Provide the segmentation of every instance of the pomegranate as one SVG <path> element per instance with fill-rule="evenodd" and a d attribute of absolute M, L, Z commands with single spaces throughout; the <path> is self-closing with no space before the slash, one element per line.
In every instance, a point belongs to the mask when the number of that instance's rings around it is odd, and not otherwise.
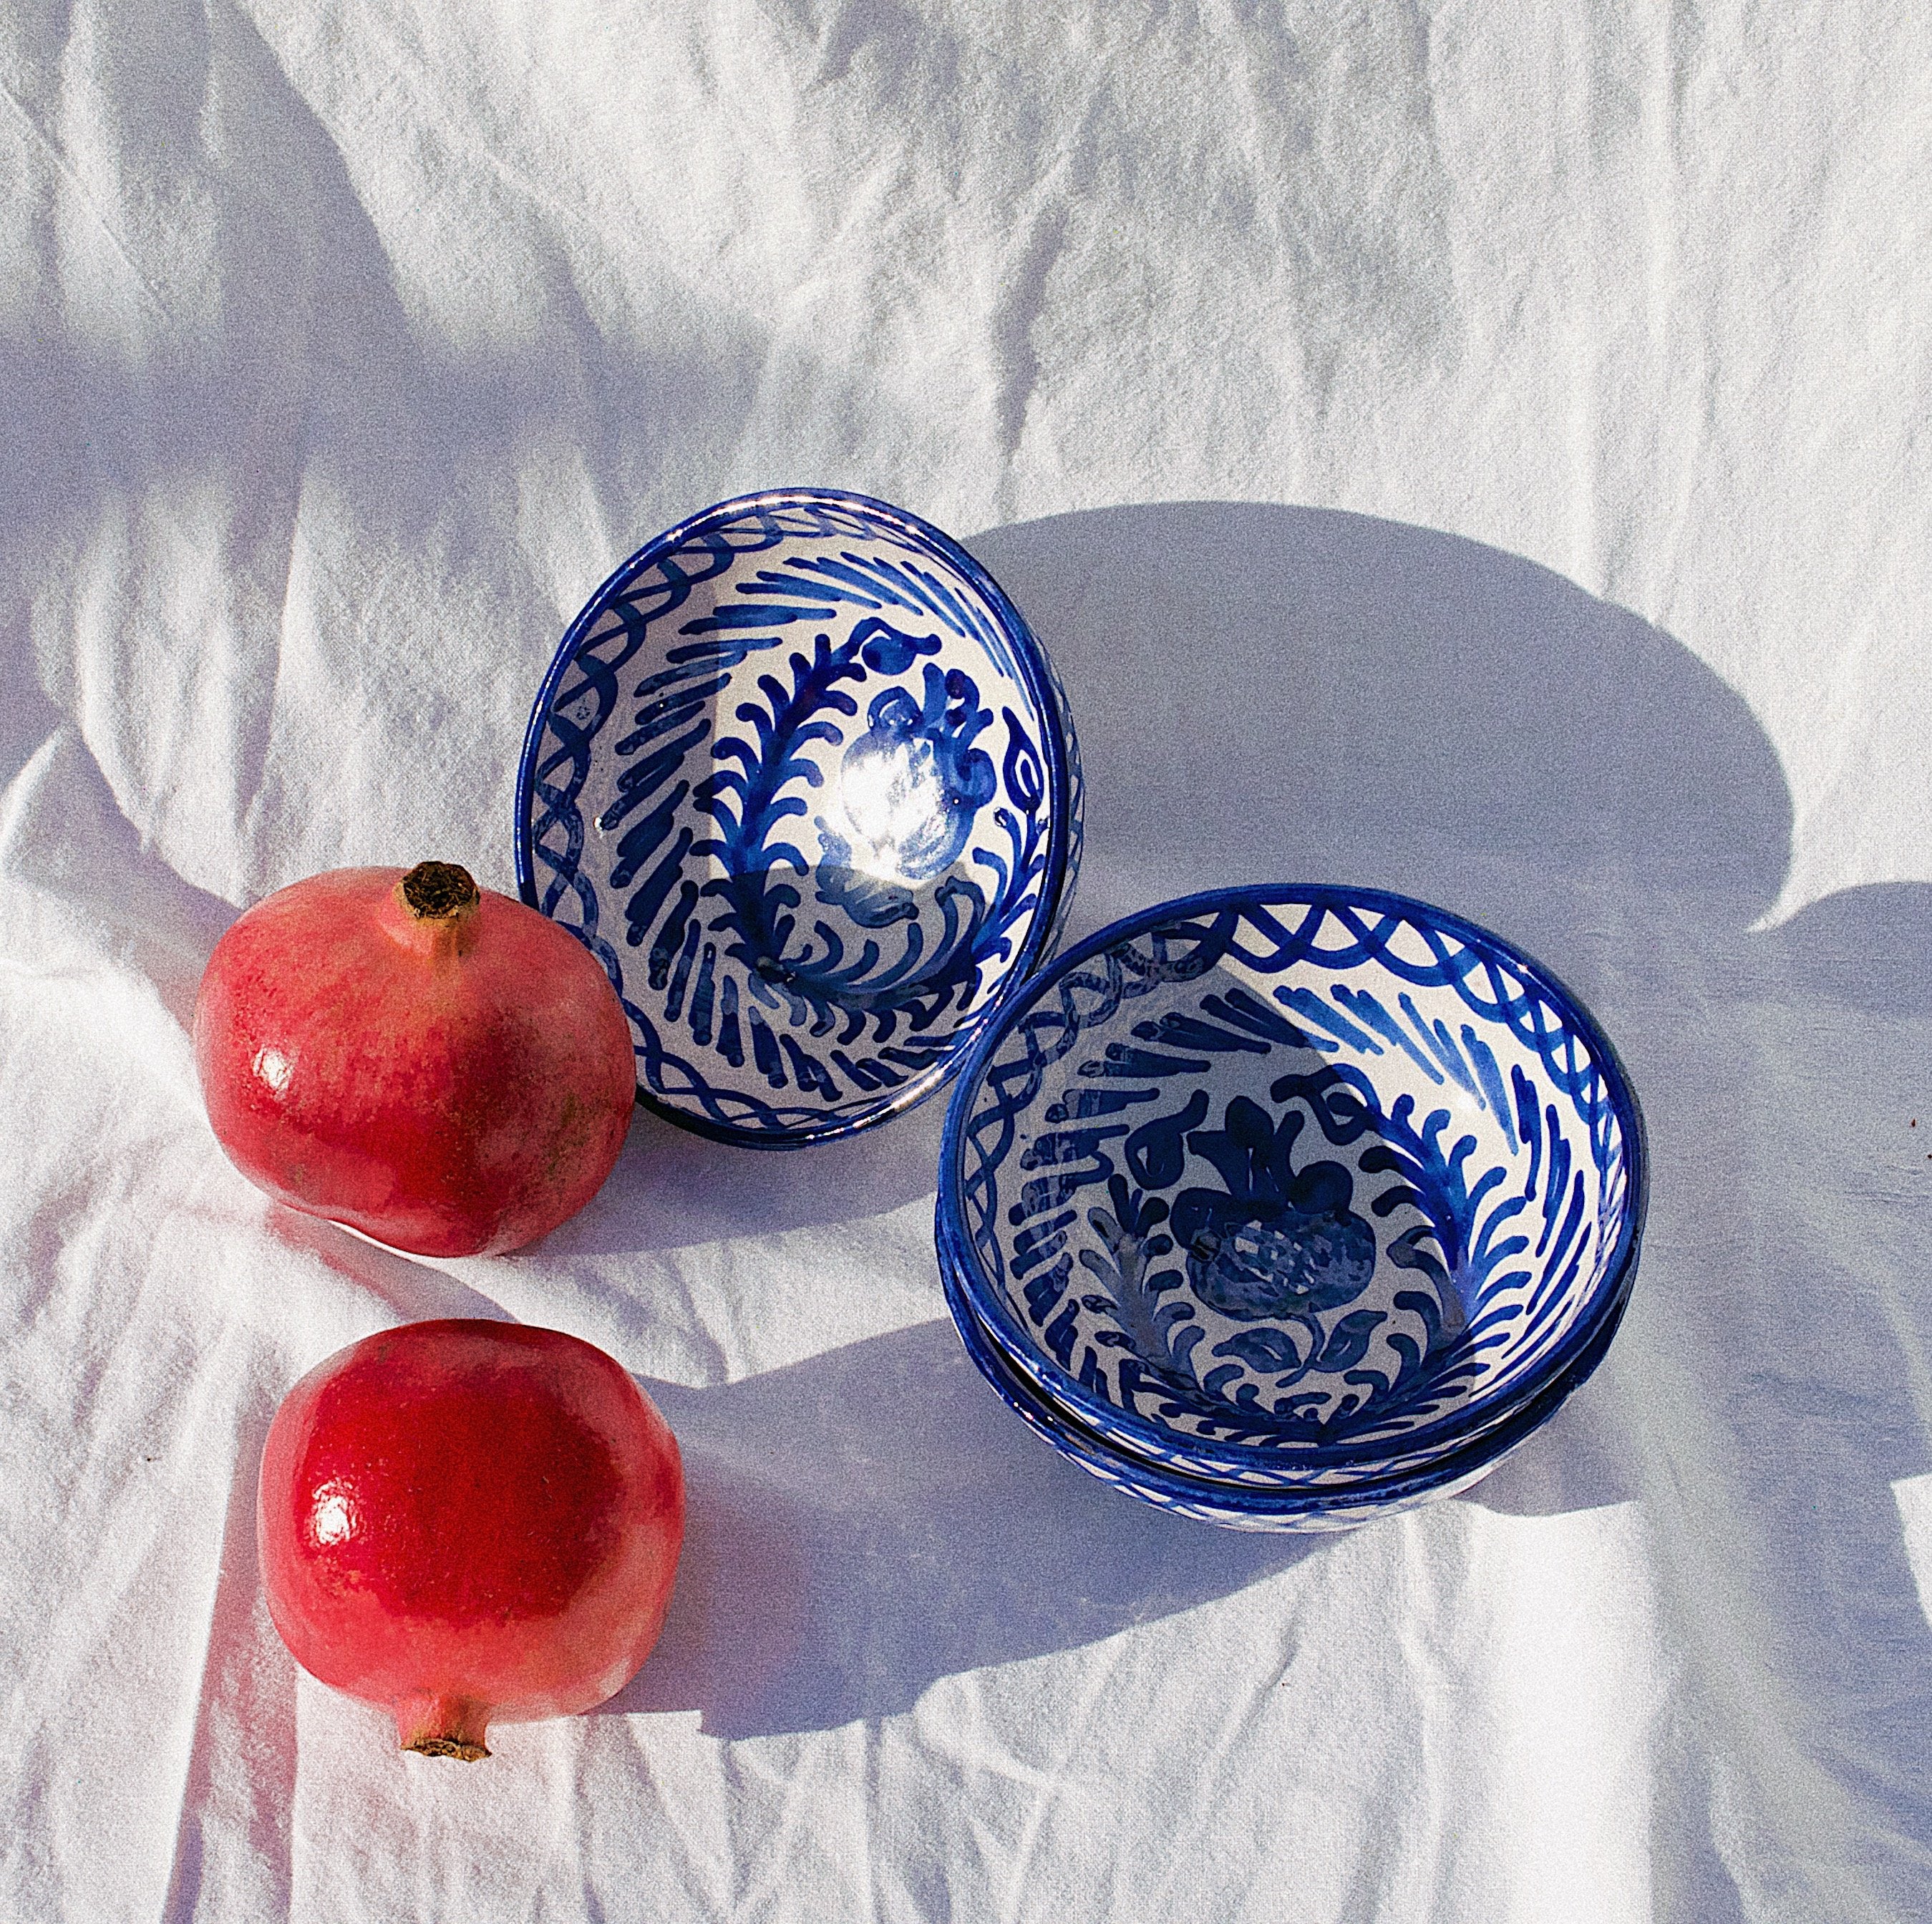
<path fill-rule="evenodd" d="M 242 915 L 217 944 L 199 992 L 194 1036 L 204 1100 L 216 1137 L 243 1173 L 284 1203 L 339 1221 L 405 1251 L 442 1257 L 494 1253 L 528 1243 L 575 1213 L 600 1188 L 619 1155 L 634 1109 L 635 1063 L 626 1017 L 604 969 L 574 937 L 544 916 L 476 883 L 455 865 L 426 862 L 408 871 L 362 868 L 322 874 L 278 891 Z"/>
<path fill-rule="evenodd" d="M 572 1713 L 596 1706 L 623 1686 L 657 1641 L 670 1596 L 683 1533 L 684 1490 L 677 1444 L 662 1417 L 618 1363 L 592 1345 L 552 1329 L 460 1319 L 410 1324 L 368 1338 L 330 1357 L 296 1384 L 276 1413 L 265 1446 L 258 1497 L 258 1542 L 270 1616 L 296 1660 L 321 1681 L 393 1712 L 404 1749 L 472 1761 L 486 1756 L 487 1725 Z"/>

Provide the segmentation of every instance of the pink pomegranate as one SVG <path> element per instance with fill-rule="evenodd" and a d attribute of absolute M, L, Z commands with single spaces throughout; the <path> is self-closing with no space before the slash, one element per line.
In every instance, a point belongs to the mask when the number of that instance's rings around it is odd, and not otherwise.
<path fill-rule="evenodd" d="M 574 937 L 541 913 L 476 884 L 460 866 L 428 862 L 410 870 L 353 868 L 320 874 L 280 890 L 242 914 L 216 946 L 199 992 L 194 1033 L 202 1092 L 214 1134 L 242 1173 L 278 1199 L 413 1253 L 444 1257 L 500 1252 L 532 1241 L 574 1214 L 598 1190 L 616 1161 L 633 1113 L 636 1070 L 628 1022 L 604 969 Z"/>
<path fill-rule="evenodd" d="M 487 1755 L 487 1726 L 580 1712 L 621 1689 L 656 1642 L 668 1608 L 682 1538 L 685 1502 L 680 1455 L 671 1431 L 620 1365 L 592 1345 L 556 1331 L 488 1321 L 445 1320 L 409 1325 L 370 1337 L 332 1356 L 296 1384 L 275 1414 L 265 1447 L 257 1504 L 261 1568 L 272 1620 L 296 1661 L 322 1682 L 392 1711 L 404 1749 L 472 1761 Z"/>

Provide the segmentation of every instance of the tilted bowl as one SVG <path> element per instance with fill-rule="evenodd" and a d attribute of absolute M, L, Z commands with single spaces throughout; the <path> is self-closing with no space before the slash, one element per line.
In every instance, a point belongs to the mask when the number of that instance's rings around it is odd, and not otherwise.
<path fill-rule="evenodd" d="M 541 686 L 518 773 L 516 862 L 523 898 L 570 928 L 604 962 L 631 1020 L 644 1103 L 698 1132 L 757 1146 L 790 1146 L 841 1137 L 899 1113 L 938 1088 L 1006 996 L 1051 949 L 1077 874 L 1081 829 L 1078 754 L 1063 692 L 1024 619 L 987 572 L 951 538 L 908 512 L 859 495 L 799 488 L 717 504 L 650 541 L 605 581 L 572 623 Z"/>
<path fill-rule="evenodd" d="M 941 1158 L 937 1240 L 980 1331 L 1043 1401 L 1138 1461 L 1226 1483 L 1345 1488 L 1366 1479 L 1426 1470 L 1534 1404 L 1543 1419 L 1601 1356 L 1632 1284 L 1644 1215 L 1645 1177 L 1641 1116 L 1616 1053 L 1587 1011 L 1547 970 L 1503 940 L 1448 912 L 1376 890 L 1279 886 L 1221 891 L 1160 906 L 1103 930 L 1031 980 L 978 1042 L 952 1096 Z"/>

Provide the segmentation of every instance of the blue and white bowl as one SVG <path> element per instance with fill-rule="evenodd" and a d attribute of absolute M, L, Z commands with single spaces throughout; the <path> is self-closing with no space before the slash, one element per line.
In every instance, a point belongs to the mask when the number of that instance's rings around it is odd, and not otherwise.
<path fill-rule="evenodd" d="M 952 1098 L 942 1154 L 937 1230 L 942 1265 L 1007 1367 L 1048 1405 L 1136 1462 L 1229 1487 L 1340 1493 L 1386 1476 L 1429 1473 L 1532 1407 L 1540 1422 L 1602 1356 L 1634 1281 L 1646 1193 L 1641 1116 L 1616 1054 L 1589 1014 L 1549 972 L 1500 938 L 1442 910 L 1374 890 L 1279 887 L 1222 891 L 1155 907 L 1103 931 L 1027 984 L 976 1046 Z"/>
<path fill-rule="evenodd" d="M 1312 1533 L 1340 1530 L 1463 1493 L 1474 1485 L 1534 1431 L 1568 1391 L 1561 1385 L 1459 1449 L 1382 1473 L 1362 1473 L 1346 1487 L 1264 1486 L 1191 1475 L 1142 1458 L 1084 1428 L 1019 1375 L 980 1326 L 955 1270 L 942 1261 L 942 1279 L 968 1355 L 1004 1401 L 1048 1445 L 1099 1480 L 1154 1506 L 1197 1521 L 1240 1530 Z M 1588 1374 L 1612 1332 L 1600 1332 L 1595 1353 L 1582 1359 L 1576 1380 Z"/>
<path fill-rule="evenodd" d="M 905 1110 L 940 1085 L 1010 993 L 1049 952 L 1071 898 L 1081 842 L 1080 766 L 1066 703 L 1044 652 L 992 577 L 948 536 L 904 511 L 856 494 L 790 489 L 712 506 L 646 544 L 601 586 L 569 628 L 538 693 L 518 774 L 516 862 L 523 898 L 570 928 L 605 964 L 631 1020 L 646 1106 L 702 1134 L 756 1146 L 793 1146 L 843 1136 Z"/>

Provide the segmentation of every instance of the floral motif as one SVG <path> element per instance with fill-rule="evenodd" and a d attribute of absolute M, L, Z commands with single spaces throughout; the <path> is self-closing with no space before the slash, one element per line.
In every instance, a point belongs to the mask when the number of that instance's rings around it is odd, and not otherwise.
<path fill-rule="evenodd" d="M 924 703 L 904 687 L 890 687 L 876 697 L 868 709 L 868 730 L 846 749 L 841 766 L 838 824 L 821 815 L 817 824 L 824 859 L 814 877 L 820 900 L 844 910 L 863 927 L 876 928 L 917 916 L 916 886 L 945 873 L 963 853 L 979 813 L 998 793 L 998 774 L 991 757 L 972 744 L 994 717 L 979 706 L 978 688 L 963 670 L 924 665 Z"/>
<path fill-rule="evenodd" d="M 1221 1191 L 1198 1186 L 1180 1191 L 1172 1205 L 1173 1233 L 1186 1248 L 1190 1278 L 1202 1300 L 1235 1320 L 1252 1320 L 1330 1309 L 1357 1299 L 1374 1275 L 1376 1241 L 1367 1222 L 1350 1211 L 1354 1179 L 1341 1164 L 1322 1160 L 1294 1170 L 1290 1154 L 1306 1122 L 1306 1111 L 1290 1108 L 1274 1121 L 1258 1102 L 1238 1095 L 1228 1104 L 1223 1130 L 1192 1133 L 1189 1146 L 1214 1166 L 1226 1186 Z"/>

